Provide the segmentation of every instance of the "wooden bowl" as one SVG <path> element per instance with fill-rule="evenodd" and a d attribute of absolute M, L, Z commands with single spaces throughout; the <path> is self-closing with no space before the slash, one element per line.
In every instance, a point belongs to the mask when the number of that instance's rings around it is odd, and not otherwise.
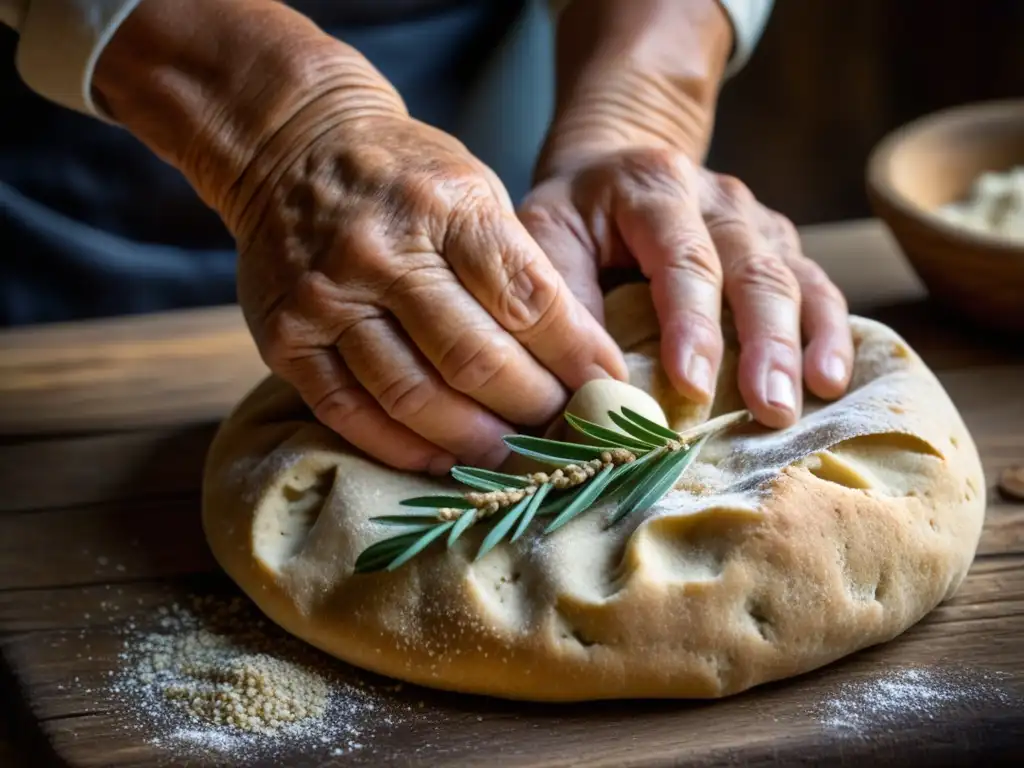
<path fill-rule="evenodd" d="M 940 303 L 989 329 L 1024 333 L 1024 243 L 970 230 L 944 220 L 934 211 L 942 205 L 965 198 L 977 177 L 985 171 L 1005 171 L 1024 162 L 1024 99 L 967 105 L 928 115 L 894 131 L 873 150 L 867 165 L 867 191 L 874 213 L 883 220 L 930 293 Z"/>

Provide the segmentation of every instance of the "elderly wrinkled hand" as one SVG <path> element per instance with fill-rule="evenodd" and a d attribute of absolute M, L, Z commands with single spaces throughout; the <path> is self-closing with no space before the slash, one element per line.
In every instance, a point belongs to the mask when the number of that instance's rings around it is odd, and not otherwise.
<path fill-rule="evenodd" d="M 598 270 L 612 267 L 638 266 L 649 280 L 662 332 L 662 359 L 671 382 L 683 393 L 701 402 L 710 399 L 723 353 L 721 315 L 724 302 L 730 307 L 740 342 L 739 389 L 756 419 L 771 427 L 789 426 L 800 415 L 803 380 L 814 394 L 827 399 L 841 395 L 849 383 L 853 354 L 844 297 L 817 265 L 803 255 L 796 230 L 787 218 L 762 206 L 738 179 L 710 172 L 690 161 L 684 153 L 662 148 L 611 152 L 546 178 L 521 207 L 520 217 L 577 294 L 599 318 L 601 310 Z"/>
<path fill-rule="evenodd" d="M 253 161 L 243 179 L 246 195 L 233 201 L 228 220 L 239 246 L 239 299 L 258 346 L 270 369 L 294 385 L 319 419 L 359 448 L 399 468 L 444 473 L 457 461 L 493 467 L 508 453 L 500 438 L 516 430 L 512 425 L 542 425 L 558 415 L 567 393 L 593 377 L 626 376 L 622 355 L 594 317 L 573 297 L 565 282 L 521 224 L 499 180 L 452 137 L 403 115 L 354 116 L 323 128 L 343 107 L 328 93 Z"/>

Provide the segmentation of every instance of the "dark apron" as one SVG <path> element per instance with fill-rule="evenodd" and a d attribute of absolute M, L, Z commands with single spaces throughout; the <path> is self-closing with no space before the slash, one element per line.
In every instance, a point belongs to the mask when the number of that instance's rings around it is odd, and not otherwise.
<path fill-rule="evenodd" d="M 216 215 L 202 204 L 180 174 L 162 162 L 125 131 L 52 104 L 30 92 L 19 79 L 13 65 L 16 35 L 0 28 L 0 48 L 6 64 L 0 72 L 0 97 L 5 115 L 0 130 L 0 326 L 157 311 L 172 308 L 232 303 L 235 299 L 235 256 L 232 239 Z M 375 11 L 389 3 L 291 2 L 327 31 L 355 46 L 397 87 L 414 116 L 459 136 L 461 124 L 495 110 L 470 103 L 481 75 L 528 6 L 529 0 L 435 0 L 417 5 L 413 0 L 400 0 L 394 6 L 408 12 L 398 20 L 381 19 Z M 515 200 L 525 192 L 530 154 L 541 138 L 536 124 L 523 150 L 499 132 L 515 130 L 501 114 L 489 116 L 499 129 L 497 138 L 478 138 L 482 146 L 469 148 L 493 152 L 486 160 L 503 176 Z M 529 94 L 544 84 L 522 83 L 521 93 Z"/>

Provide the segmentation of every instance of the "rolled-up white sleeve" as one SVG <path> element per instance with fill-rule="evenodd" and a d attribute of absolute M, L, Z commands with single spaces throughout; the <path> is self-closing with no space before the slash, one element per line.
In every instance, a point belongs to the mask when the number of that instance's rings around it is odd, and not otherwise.
<path fill-rule="evenodd" d="M 730 19 L 734 32 L 734 47 L 725 71 L 725 77 L 730 77 L 740 71 L 745 65 L 756 48 L 772 11 L 774 0 L 718 0 Z"/>
<path fill-rule="evenodd" d="M 92 98 L 91 82 L 97 59 L 120 25 L 142 0 L 0 0 L 0 21 L 19 32 L 15 63 L 21 77 L 29 87 L 41 95 L 61 105 L 103 119 L 107 119 Z"/>

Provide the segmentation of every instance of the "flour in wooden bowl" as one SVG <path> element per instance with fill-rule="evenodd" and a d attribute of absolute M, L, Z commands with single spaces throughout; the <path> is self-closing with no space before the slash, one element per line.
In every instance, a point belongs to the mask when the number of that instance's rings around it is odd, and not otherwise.
<path fill-rule="evenodd" d="M 937 213 L 948 222 L 978 232 L 1024 243 L 1024 165 L 1002 172 L 987 172 L 980 175 L 975 181 L 966 199 L 947 204 L 938 209 Z"/>

